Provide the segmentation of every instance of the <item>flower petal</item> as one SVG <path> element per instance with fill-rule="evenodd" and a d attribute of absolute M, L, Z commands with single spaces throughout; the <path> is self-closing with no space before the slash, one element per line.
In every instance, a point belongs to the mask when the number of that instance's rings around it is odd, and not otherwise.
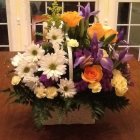
<path fill-rule="evenodd" d="M 86 56 L 82 56 L 82 57 L 76 59 L 74 65 L 74 69 L 76 67 L 84 61 L 85 57 Z"/>
<path fill-rule="evenodd" d="M 102 58 L 100 61 L 100 63 L 104 69 L 108 69 L 106 70 L 111 71 L 113 70 L 113 63 L 111 59 L 109 58 Z"/>

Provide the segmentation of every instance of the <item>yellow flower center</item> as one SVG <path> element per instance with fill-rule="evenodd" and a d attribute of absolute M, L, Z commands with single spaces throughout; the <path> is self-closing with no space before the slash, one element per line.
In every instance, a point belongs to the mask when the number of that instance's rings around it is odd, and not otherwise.
<path fill-rule="evenodd" d="M 30 69 L 29 67 L 25 67 L 23 71 L 25 72 L 23 73 L 27 73 L 31 70 Z"/>
<path fill-rule="evenodd" d="M 68 91 L 68 87 L 66 85 L 64 88 L 65 93 L 66 92 Z"/>
<path fill-rule="evenodd" d="M 33 50 L 32 53 L 32 55 L 36 56 L 38 54 L 37 50 Z"/>
<path fill-rule="evenodd" d="M 54 70 L 56 70 L 57 65 L 52 63 L 51 65 L 50 63 L 49 69 Z"/>
<path fill-rule="evenodd" d="M 56 34 L 55 36 L 54 34 L 52 37 L 53 40 L 56 40 L 57 38 Z"/>

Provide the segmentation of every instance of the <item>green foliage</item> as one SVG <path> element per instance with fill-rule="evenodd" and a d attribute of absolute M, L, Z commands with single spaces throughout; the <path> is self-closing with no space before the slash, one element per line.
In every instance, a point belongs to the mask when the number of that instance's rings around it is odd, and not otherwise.
<path fill-rule="evenodd" d="M 37 101 L 36 99 L 36 102 L 32 107 L 33 116 L 35 125 L 38 127 L 36 128 L 41 128 L 47 121 L 49 118 L 52 118 L 50 111 L 54 109 L 48 108 L 47 108 L 46 104 L 43 104 L 45 103 L 38 101 L 40 100 Z"/>
<path fill-rule="evenodd" d="M 104 106 L 101 102 L 97 101 L 94 101 L 91 105 L 91 109 L 92 117 L 96 119 L 96 120 L 101 119 L 104 115 L 105 111 L 105 107 Z"/>
<path fill-rule="evenodd" d="M 61 25 L 60 14 L 62 10 L 62 7 L 59 6 L 57 2 L 58 1 L 55 1 L 52 3 L 52 7 L 48 7 L 48 9 L 51 13 L 51 16 L 49 16 L 48 25 L 50 28 L 52 24 L 52 22 L 55 22 L 55 25 L 57 28 Z"/>
<path fill-rule="evenodd" d="M 13 86 L 13 88 L 14 90 L 10 92 L 10 99 L 13 98 L 14 99 L 13 102 L 24 104 L 28 105 L 27 104 L 33 105 L 31 104 L 34 102 L 35 96 L 33 92 L 27 87 L 23 84 L 18 84 L 20 85 Z"/>
<path fill-rule="evenodd" d="M 116 36 L 116 34 L 113 34 L 111 35 L 104 40 L 103 47 L 105 47 L 112 42 L 112 41 Z"/>
<path fill-rule="evenodd" d="M 58 110 L 58 121 L 61 123 L 62 120 L 64 115 L 67 115 L 68 112 L 71 112 L 75 110 L 79 110 L 80 106 L 83 105 L 89 106 L 89 107 L 91 110 L 91 114 L 94 120 L 94 117 L 96 120 L 101 119 L 104 115 L 106 107 L 107 108 L 113 111 L 120 111 L 126 107 L 128 104 L 129 106 L 129 100 L 125 97 L 120 97 L 116 96 L 115 91 L 116 90 L 113 90 L 109 92 L 103 92 L 96 94 L 91 93 L 91 91 L 89 90 L 84 91 L 86 92 L 76 94 L 74 98 L 68 98 L 66 99 L 59 96 L 53 99 L 53 100 L 45 98 L 41 99 L 38 99 L 32 91 L 27 87 L 23 84 L 20 83 L 19 85 L 13 87 L 13 91 L 10 94 L 10 99 L 13 98 L 15 103 L 20 103 L 28 105 L 28 104 L 31 105 L 35 124 L 38 128 L 40 128 L 46 123 L 47 125 L 47 120 L 52 117 L 51 113 L 56 110 Z"/>

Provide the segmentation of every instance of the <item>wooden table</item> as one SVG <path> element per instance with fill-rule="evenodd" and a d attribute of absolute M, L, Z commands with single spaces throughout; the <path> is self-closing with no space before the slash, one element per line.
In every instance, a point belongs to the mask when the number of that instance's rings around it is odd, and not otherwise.
<path fill-rule="evenodd" d="M 8 94 L 4 93 L 0 93 L 0 140 L 110 140 L 140 140 L 140 63 L 138 63 L 136 59 L 130 61 L 131 70 L 132 74 L 132 78 L 136 86 L 130 88 L 128 95 L 129 99 L 130 97 L 131 104 L 128 108 L 120 113 L 113 113 L 107 110 L 104 118 L 96 123 L 95 125 L 68 125 L 50 126 L 46 126 L 45 130 L 37 131 L 36 130 L 32 120 L 31 110 L 30 107 L 17 104 L 9 104 L 8 100 Z M 14 53 L 0 52 L 0 89 L 4 89 L 10 85 L 11 75 L 7 73 L 11 70 L 10 59 Z"/>

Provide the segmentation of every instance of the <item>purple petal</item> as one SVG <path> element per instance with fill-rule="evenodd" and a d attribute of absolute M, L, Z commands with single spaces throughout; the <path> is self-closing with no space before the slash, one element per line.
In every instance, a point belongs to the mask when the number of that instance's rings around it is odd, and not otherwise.
<path fill-rule="evenodd" d="M 94 15 L 94 16 L 99 13 L 99 11 L 95 11 L 91 12 L 90 5 L 90 3 L 89 3 L 84 7 L 80 5 L 77 6 L 80 7 L 80 15 L 84 17 L 85 20 L 89 18 L 90 16 Z"/>
<path fill-rule="evenodd" d="M 101 50 L 98 50 L 97 56 L 99 60 L 103 57 L 103 50 L 99 49 Z"/>
<path fill-rule="evenodd" d="M 126 54 L 125 57 L 120 61 L 123 63 L 124 63 L 130 60 L 133 56 L 132 54 Z"/>
<path fill-rule="evenodd" d="M 83 50 L 83 54 L 87 57 L 91 55 L 91 52 L 89 50 L 85 49 Z"/>
<path fill-rule="evenodd" d="M 55 83 L 50 79 L 47 79 L 47 76 L 45 75 L 41 75 L 39 79 L 39 81 L 46 87 L 51 86 Z"/>
<path fill-rule="evenodd" d="M 82 56 L 82 57 L 76 59 L 74 65 L 74 69 L 76 67 L 84 61 L 85 57 L 86 56 Z"/>
<path fill-rule="evenodd" d="M 74 54 L 76 58 L 83 56 L 83 51 L 79 49 L 77 49 Z"/>
<path fill-rule="evenodd" d="M 119 60 L 119 55 L 114 49 L 113 52 L 113 58 L 116 58 L 114 59 Z"/>
<path fill-rule="evenodd" d="M 118 37 L 118 41 L 119 41 L 123 40 L 124 36 L 124 29 L 122 29 L 119 33 L 117 39 Z"/>
<path fill-rule="evenodd" d="M 94 15 L 94 16 L 98 14 L 99 13 L 99 9 L 98 11 L 94 11 L 90 13 L 90 16 Z"/>
<path fill-rule="evenodd" d="M 123 49 L 125 50 L 120 51 L 119 55 L 119 59 L 120 61 L 124 58 L 128 51 L 128 48 Z"/>
<path fill-rule="evenodd" d="M 99 49 L 97 36 L 96 32 L 93 36 L 93 38 L 90 45 L 92 55 L 95 60 L 97 57 L 98 49 Z"/>
<path fill-rule="evenodd" d="M 90 9 L 90 3 L 88 3 L 85 7 L 85 19 L 87 19 L 90 15 L 91 10 Z"/>
<path fill-rule="evenodd" d="M 79 5 L 77 6 L 80 7 L 80 11 L 81 9 L 80 14 L 81 16 L 85 17 L 85 8 L 83 6 Z"/>
<path fill-rule="evenodd" d="M 113 63 L 111 59 L 109 58 L 102 58 L 100 61 L 100 63 L 104 69 L 108 69 L 106 70 L 111 71 L 113 70 Z"/>
<path fill-rule="evenodd" d="M 91 49 L 96 49 L 94 48 L 98 46 L 98 42 L 97 35 L 95 32 L 94 34 L 90 45 Z"/>
<path fill-rule="evenodd" d="M 86 82 L 82 80 L 80 81 L 75 83 L 75 86 L 77 90 L 77 92 L 82 92 L 86 90 L 88 86 L 88 82 L 87 84 Z"/>

